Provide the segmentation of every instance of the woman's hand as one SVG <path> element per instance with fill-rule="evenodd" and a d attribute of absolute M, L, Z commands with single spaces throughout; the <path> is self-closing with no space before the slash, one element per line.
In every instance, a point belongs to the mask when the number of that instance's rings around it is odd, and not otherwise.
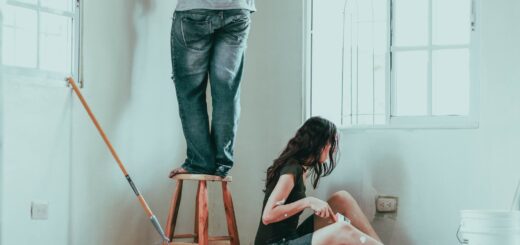
<path fill-rule="evenodd" d="M 314 197 L 307 197 L 308 207 L 312 209 L 316 215 L 322 218 L 329 218 L 335 221 L 335 215 L 328 203 L 324 201 Z"/>

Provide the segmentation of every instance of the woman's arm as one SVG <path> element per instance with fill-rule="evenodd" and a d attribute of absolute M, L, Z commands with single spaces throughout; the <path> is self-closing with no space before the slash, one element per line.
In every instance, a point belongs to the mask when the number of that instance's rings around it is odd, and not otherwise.
<path fill-rule="evenodd" d="M 278 222 L 292 216 L 308 207 L 305 198 L 297 201 L 286 205 L 283 204 L 289 195 L 291 191 L 294 187 L 295 181 L 294 175 L 290 174 L 281 175 L 275 187 L 271 193 L 267 202 L 265 206 L 264 211 L 262 216 L 262 220 L 263 224 L 268 225 L 268 224 Z M 278 203 L 282 202 L 281 205 Z"/>
<path fill-rule="evenodd" d="M 306 208 L 312 208 L 316 214 L 324 218 L 331 217 L 335 217 L 329 205 L 323 201 L 313 197 L 307 197 L 286 205 L 284 203 L 294 186 L 295 182 L 295 177 L 291 174 L 283 174 L 279 179 L 275 187 L 270 195 L 263 212 L 262 219 L 263 224 L 266 225 L 284 220 L 300 212 Z"/>

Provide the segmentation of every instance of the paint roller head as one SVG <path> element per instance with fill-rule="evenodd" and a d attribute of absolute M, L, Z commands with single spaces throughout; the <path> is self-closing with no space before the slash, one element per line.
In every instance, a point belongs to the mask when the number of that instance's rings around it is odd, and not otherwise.
<path fill-rule="evenodd" d="M 163 240 L 164 241 L 169 243 L 170 241 L 170 240 L 165 234 L 157 219 L 155 215 L 153 215 L 150 219 L 150 220 L 158 233 L 159 233 Z"/>

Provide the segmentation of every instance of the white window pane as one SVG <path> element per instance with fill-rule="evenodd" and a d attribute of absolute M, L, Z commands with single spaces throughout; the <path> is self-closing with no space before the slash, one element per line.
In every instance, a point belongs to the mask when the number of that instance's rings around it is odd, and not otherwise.
<path fill-rule="evenodd" d="M 358 41 L 357 28 L 359 23 L 352 21 L 349 17 L 346 23 L 344 49 L 344 55 L 342 59 L 344 63 L 343 66 L 343 72 L 342 76 L 344 81 L 343 86 L 343 114 L 345 117 L 343 121 L 345 125 L 355 125 L 357 120 L 356 117 L 357 109 L 357 94 L 353 92 L 357 90 L 358 68 L 358 58 L 359 50 L 357 46 Z"/>
<path fill-rule="evenodd" d="M 394 28 L 395 45 L 400 46 L 417 46 L 426 45 L 428 42 L 428 0 L 395 0 L 394 5 L 395 7 L 393 16 L 395 20 L 395 30 Z"/>
<path fill-rule="evenodd" d="M 358 90 L 358 83 L 360 71 L 359 66 L 359 56 L 360 56 L 359 52 L 354 52 L 354 54 L 352 62 L 352 74 L 350 88 L 351 99 L 352 115 L 353 115 L 352 119 L 353 124 L 356 125 L 358 121 L 358 117 L 359 111 L 358 112 L 359 97 L 357 92 Z"/>
<path fill-rule="evenodd" d="M 343 50 L 344 54 L 343 61 L 344 62 L 343 67 L 343 75 L 342 75 L 344 83 L 343 84 L 343 113 L 344 117 L 345 117 L 343 121 L 345 125 L 350 125 L 352 117 L 351 116 L 353 112 L 352 109 L 352 103 L 353 105 L 352 98 L 351 89 L 354 72 L 353 67 L 354 51 L 351 47 L 351 41 L 349 37 L 345 41 L 345 47 Z"/>
<path fill-rule="evenodd" d="M 375 114 L 383 114 L 383 120 L 386 120 L 384 116 L 386 112 L 386 76 L 387 78 L 386 70 L 387 66 L 386 66 L 388 54 L 388 41 L 387 37 L 388 29 L 386 20 L 375 22 L 374 25 L 374 65 L 373 69 L 374 73 L 374 92 L 375 96 L 374 100 Z M 381 5 L 385 5 L 386 10 L 386 2 L 381 0 L 377 0 L 376 2 L 381 2 L 380 6 Z M 376 125 L 381 123 L 376 115 L 375 120 Z"/>
<path fill-rule="evenodd" d="M 466 49 L 461 49 L 457 50 L 443 50 L 433 52 L 432 60 L 433 64 L 432 99 L 432 111 L 434 115 L 469 115 L 469 109 L 470 79 L 469 73 L 470 69 L 469 58 L 469 51 Z"/>
<path fill-rule="evenodd" d="M 375 22 L 374 25 L 374 36 L 373 34 L 374 39 L 373 41 L 374 51 L 376 55 L 382 55 L 388 53 L 388 47 L 389 43 L 387 37 L 388 35 L 387 30 L 388 32 L 387 23 L 385 22 Z"/>
<path fill-rule="evenodd" d="M 385 22 L 387 21 L 388 11 L 388 7 L 387 0 L 373 0 L 374 10 L 374 20 L 377 22 Z"/>
<path fill-rule="evenodd" d="M 66 11 L 71 11 L 73 3 L 74 0 L 42 0 L 41 3 L 43 7 Z"/>
<path fill-rule="evenodd" d="M 311 109 L 312 115 L 320 115 L 340 125 L 341 124 L 342 88 L 341 72 L 342 70 L 342 57 L 343 13 L 343 0 L 331 0 L 326 2 L 322 1 L 313 1 L 313 18 L 314 30 L 312 44 L 312 83 L 311 92 L 312 100 Z"/>
<path fill-rule="evenodd" d="M 355 11 L 357 11 L 357 14 L 360 22 L 364 22 L 371 21 L 373 18 L 373 5 L 372 0 L 360 0 L 354 3 L 355 7 Z"/>
<path fill-rule="evenodd" d="M 37 64 L 37 15 L 36 11 L 6 5 L 5 8 L 4 24 L 3 25 L 4 30 L 2 44 L 3 56 L 2 54 L 3 63 L 7 65 L 32 68 L 36 68 Z"/>
<path fill-rule="evenodd" d="M 427 69 L 428 53 L 425 51 L 415 51 L 411 52 L 399 52 L 395 54 L 395 76 L 394 80 L 396 101 L 396 106 L 394 111 L 396 116 L 410 116 L 427 115 Z"/>
<path fill-rule="evenodd" d="M 41 69 L 46 70 L 67 73 L 71 71 L 72 54 L 72 50 L 71 31 L 72 33 L 71 24 L 72 20 L 67 17 L 50 14 L 41 13 L 41 22 L 40 45 L 40 65 Z"/>
<path fill-rule="evenodd" d="M 470 0 L 432 0 L 433 8 L 433 21 L 432 25 L 433 31 L 433 43 L 437 45 L 462 44 L 468 44 L 470 40 L 470 22 L 471 4 Z"/>
<path fill-rule="evenodd" d="M 386 111 L 386 55 L 376 55 L 374 58 L 374 94 L 375 96 L 374 101 L 375 113 L 384 115 Z"/>
<path fill-rule="evenodd" d="M 357 43 L 355 47 L 359 49 L 359 52 L 364 54 L 373 52 L 374 44 L 373 46 L 374 41 L 373 36 L 373 29 L 372 31 L 373 26 L 372 23 L 360 23 L 358 26 L 358 38 L 356 41 Z"/>
<path fill-rule="evenodd" d="M 359 55 L 358 66 L 359 71 L 358 78 L 358 84 L 356 92 L 358 96 L 358 109 L 357 113 L 365 115 L 372 115 L 374 112 L 374 88 L 373 60 L 372 55 L 368 53 L 364 53 Z"/>

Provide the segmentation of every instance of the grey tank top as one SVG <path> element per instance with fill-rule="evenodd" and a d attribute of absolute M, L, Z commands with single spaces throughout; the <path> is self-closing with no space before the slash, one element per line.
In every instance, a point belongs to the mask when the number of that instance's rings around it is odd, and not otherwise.
<path fill-rule="evenodd" d="M 231 9 L 246 9 L 252 11 L 256 11 L 255 4 L 254 0 L 178 0 L 176 11 L 182 11 L 196 9 L 224 10 Z"/>

